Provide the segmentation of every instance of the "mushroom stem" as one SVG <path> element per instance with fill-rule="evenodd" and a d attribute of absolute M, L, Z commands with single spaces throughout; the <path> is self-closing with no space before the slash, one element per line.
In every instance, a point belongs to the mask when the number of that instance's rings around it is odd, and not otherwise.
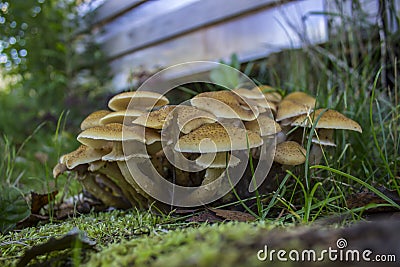
<path fill-rule="evenodd" d="M 114 183 L 105 176 L 101 174 L 89 173 L 83 177 L 80 181 L 86 190 L 99 199 L 106 205 L 118 208 L 126 209 L 131 207 L 130 203 L 118 189 L 119 189 Z M 110 194 L 110 188 L 113 191 Z"/>
<path fill-rule="evenodd" d="M 321 146 L 318 144 L 313 144 L 310 151 L 309 156 L 309 164 L 314 165 L 319 164 L 322 158 L 323 154 Z"/>

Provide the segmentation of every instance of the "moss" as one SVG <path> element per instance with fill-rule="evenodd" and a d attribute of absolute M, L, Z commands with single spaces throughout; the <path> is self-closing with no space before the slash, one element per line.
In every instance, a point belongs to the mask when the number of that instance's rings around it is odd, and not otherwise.
<path fill-rule="evenodd" d="M 163 234 L 155 234 L 148 237 L 126 241 L 112 245 L 102 251 L 101 253 L 93 254 L 86 266 L 123 266 L 127 265 L 134 266 L 233 266 L 239 264 L 248 265 L 260 264 L 256 257 L 257 248 L 241 251 L 241 247 L 249 247 L 256 238 L 261 229 L 268 229 L 272 226 L 267 226 L 261 223 L 224 223 L 211 225 L 204 224 L 196 228 L 177 229 Z"/>

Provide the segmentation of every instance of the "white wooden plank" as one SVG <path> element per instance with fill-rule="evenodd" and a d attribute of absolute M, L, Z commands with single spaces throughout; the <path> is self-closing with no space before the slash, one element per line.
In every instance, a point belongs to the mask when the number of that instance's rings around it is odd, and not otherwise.
<path fill-rule="evenodd" d="M 124 12 L 137 6 L 146 1 L 147 0 L 109 0 L 104 2 L 105 3 L 93 12 L 95 12 L 95 16 L 94 23 L 96 24 L 101 22 L 112 18 Z"/>
<path fill-rule="evenodd" d="M 105 50 L 112 59 L 150 45 L 209 25 L 229 19 L 242 14 L 248 12 L 270 7 L 278 1 L 274 0 L 234 0 L 202 0 L 193 3 L 178 10 L 169 13 L 154 20 L 138 24 L 133 23 L 127 30 L 115 36 L 111 37 L 105 41 L 103 46 Z"/>
<path fill-rule="evenodd" d="M 232 53 L 236 53 L 241 61 L 244 62 L 265 57 L 269 54 L 287 48 L 294 48 L 303 44 L 294 30 L 290 29 L 285 23 L 284 12 L 290 14 L 290 21 L 296 25 L 307 25 L 307 29 L 297 29 L 308 35 L 308 39 L 313 43 L 319 43 L 325 41 L 327 37 L 325 17 L 316 16 L 306 21 L 302 20 L 308 12 L 323 10 L 322 0 L 306 0 L 308 1 L 295 2 L 283 5 L 282 10 L 277 8 L 262 10 L 228 21 L 210 26 L 182 35 L 161 43 L 141 49 L 112 61 L 111 66 L 114 76 L 114 87 L 118 90 L 126 88 L 129 75 L 134 71 L 142 68 L 146 70 L 155 70 L 160 67 L 164 68 L 176 64 L 199 60 L 217 61 L 221 59 L 229 60 Z M 170 79 L 176 79 L 206 70 L 192 70 L 188 72 L 172 73 Z"/>

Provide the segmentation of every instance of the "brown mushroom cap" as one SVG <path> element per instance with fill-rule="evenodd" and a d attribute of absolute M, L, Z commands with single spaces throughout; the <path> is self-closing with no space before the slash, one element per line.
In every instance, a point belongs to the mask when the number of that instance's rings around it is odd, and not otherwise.
<path fill-rule="evenodd" d="M 274 161 L 280 164 L 287 165 L 299 165 L 304 163 L 306 159 L 305 154 L 306 156 L 306 150 L 296 142 L 292 141 L 284 141 L 286 142 L 279 143 L 276 147 L 275 152 Z"/>
<path fill-rule="evenodd" d="M 147 91 L 135 91 L 133 92 L 125 92 L 114 96 L 108 103 L 109 108 L 114 111 L 125 110 L 127 109 L 129 104 L 136 109 L 147 109 L 152 107 L 156 107 L 163 106 L 169 103 L 168 99 L 162 95 L 158 93 Z"/>
<path fill-rule="evenodd" d="M 131 141 L 133 140 L 148 144 L 161 140 L 160 135 L 154 131 L 151 131 L 151 129 L 144 129 L 144 127 L 138 126 L 127 126 L 117 123 L 111 123 L 104 125 L 90 128 L 82 132 L 78 135 L 77 139 L 80 143 L 84 144 L 93 148 L 102 148 L 106 145 L 109 145 L 109 141 Z"/>
<path fill-rule="evenodd" d="M 182 133 L 187 134 L 205 124 L 213 123 L 217 121 L 217 118 L 212 114 L 206 111 L 197 108 L 192 106 L 184 106 L 182 105 L 177 107 L 177 109 L 173 112 L 177 112 L 177 123 L 179 128 Z"/>
<path fill-rule="evenodd" d="M 259 135 L 253 132 L 243 129 L 235 127 L 224 127 L 216 122 L 211 124 L 206 124 L 200 127 L 186 135 L 182 136 L 175 145 L 175 150 L 180 152 L 203 153 L 210 153 L 237 150 L 242 150 L 260 146 L 264 143 Z M 248 135 L 248 143 L 247 141 L 247 137 Z"/>
<path fill-rule="evenodd" d="M 81 123 L 80 127 L 82 131 L 92 127 L 99 126 L 101 125 L 100 120 L 104 117 L 106 116 L 111 112 L 107 110 L 98 110 L 100 111 L 96 111 L 87 116 Z"/>
<path fill-rule="evenodd" d="M 106 115 L 102 118 L 100 120 L 100 124 L 103 125 L 111 123 L 118 123 L 123 124 L 124 122 L 125 117 L 126 119 L 126 120 L 130 121 L 135 119 L 144 113 L 143 111 L 130 109 L 128 110 L 123 110 L 111 112 Z"/>
<path fill-rule="evenodd" d="M 256 106 L 250 106 L 249 104 L 250 100 L 246 103 L 245 99 L 242 98 L 238 95 L 231 91 L 214 91 L 212 92 L 207 92 L 201 93 L 194 97 L 190 101 L 191 105 L 203 110 L 207 111 L 213 114 L 217 117 L 226 118 L 239 118 L 245 121 L 253 120 L 258 117 L 259 111 Z"/>
<path fill-rule="evenodd" d="M 148 113 L 145 113 L 141 115 L 133 121 L 133 124 L 135 124 L 143 126 L 154 129 L 162 129 L 166 120 L 166 119 L 170 112 L 172 112 L 176 106 L 165 106 L 159 109 L 160 110 L 155 110 Z"/>
<path fill-rule="evenodd" d="M 309 113 L 312 109 L 312 108 L 306 105 L 300 104 L 297 103 L 289 100 L 284 99 L 279 103 L 278 108 L 276 119 L 276 121 L 280 121 L 298 116 L 300 115 Z"/>
<path fill-rule="evenodd" d="M 315 128 L 320 129 L 320 128 L 329 129 L 336 129 L 351 130 L 356 131 L 362 133 L 362 129 L 360 125 L 356 122 L 348 118 L 342 114 L 337 111 L 329 109 L 324 112 L 316 124 Z M 315 121 L 324 109 L 319 109 L 312 113 L 308 116 L 305 114 L 300 116 L 294 120 L 291 124 L 292 126 L 311 127 L 314 119 Z"/>
<path fill-rule="evenodd" d="M 282 99 L 282 98 L 281 94 L 278 93 L 276 89 L 268 85 L 261 85 L 252 89 L 254 91 L 260 91 L 263 93 L 264 97 L 267 101 L 275 103 L 279 103 Z"/>
<path fill-rule="evenodd" d="M 285 96 L 284 100 L 288 100 L 296 103 L 299 104 L 308 106 L 310 108 L 314 109 L 316 103 L 316 99 L 313 97 L 303 92 L 292 92 Z"/>
<path fill-rule="evenodd" d="M 66 165 L 68 169 L 72 169 L 79 165 L 85 164 L 99 160 L 106 154 L 110 151 L 108 149 L 108 151 L 104 149 L 94 149 L 90 147 L 84 145 L 80 145 L 76 150 L 62 156 L 60 160 L 61 162 L 62 163 Z"/>
<path fill-rule="evenodd" d="M 263 93 L 258 90 L 252 90 L 244 88 L 238 88 L 233 90 L 231 90 L 240 96 L 243 97 L 253 100 L 260 99 L 265 99 Z"/>
<path fill-rule="evenodd" d="M 260 135 L 260 136 L 264 136 L 276 134 L 282 130 L 279 124 L 275 122 L 275 120 L 263 114 L 260 114 L 260 115 L 257 119 L 252 121 L 248 121 L 244 123 L 246 128 L 247 129 Z"/>

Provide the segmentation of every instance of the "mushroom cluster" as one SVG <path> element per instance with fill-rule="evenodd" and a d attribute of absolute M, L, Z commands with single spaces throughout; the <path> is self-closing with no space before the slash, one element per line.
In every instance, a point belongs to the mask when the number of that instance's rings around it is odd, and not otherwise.
<path fill-rule="evenodd" d="M 95 111 L 81 122 L 81 131 L 77 138 L 81 144 L 76 150 L 62 156 L 53 170 L 54 178 L 67 171 L 73 171 L 86 190 L 107 205 L 119 208 L 147 208 L 152 205 L 164 206 L 153 194 L 149 194 L 148 187 L 153 187 L 151 177 L 156 173 L 171 183 L 185 187 L 204 187 L 211 191 L 227 183 L 226 173 L 240 165 L 247 167 L 246 158 L 240 155 L 249 155 L 257 161 L 263 153 L 277 164 L 288 165 L 304 164 L 306 151 L 303 146 L 305 128 L 314 126 L 315 132 L 312 137 L 314 162 L 318 162 L 321 152 L 321 146 L 335 146 L 333 139 L 333 129 L 344 129 L 362 132 L 359 124 L 334 110 L 315 109 L 315 98 L 301 92 L 290 93 L 283 98 L 269 86 L 261 86 L 250 89 L 241 88 L 232 90 L 206 92 L 198 94 L 186 103 L 178 105 L 169 105 L 169 100 L 161 94 L 147 91 L 125 92 L 114 96 L 108 103 L 109 110 Z M 273 144 L 273 148 L 261 149 L 267 143 Z M 196 194 L 188 197 L 202 197 Z M 166 190 L 160 186 L 159 191 Z"/>

